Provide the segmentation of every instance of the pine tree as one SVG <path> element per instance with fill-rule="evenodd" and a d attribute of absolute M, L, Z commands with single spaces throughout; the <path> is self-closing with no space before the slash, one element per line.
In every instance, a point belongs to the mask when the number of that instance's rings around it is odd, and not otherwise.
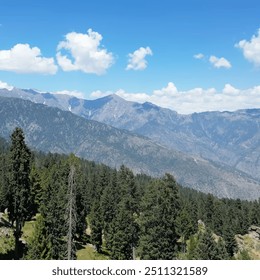
<path fill-rule="evenodd" d="M 93 205 L 91 210 L 90 217 L 91 236 L 91 241 L 92 243 L 95 247 L 97 251 L 97 252 L 101 252 L 102 246 L 102 218 L 100 204 L 98 200 L 96 200 Z"/>
<path fill-rule="evenodd" d="M 76 229 L 76 233 L 78 238 L 80 239 L 84 236 L 87 225 L 86 219 L 87 215 L 90 210 L 90 201 L 91 197 L 89 192 L 88 183 L 89 177 L 88 179 L 88 174 L 85 169 L 85 161 L 81 160 L 74 155 L 70 155 L 68 162 L 69 166 L 75 166 L 75 187 L 74 191 L 75 195 L 76 217 L 77 215 Z"/>
<path fill-rule="evenodd" d="M 214 240 L 212 233 L 207 227 L 206 230 L 202 231 L 200 231 L 198 237 L 198 241 L 196 249 L 196 254 L 195 252 L 196 259 L 201 260 L 214 260 L 218 259 L 218 251 L 217 244 Z"/>
<path fill-rule="evenodd" d="M 213 230 L 214 227 L 213 224 L 215 213 L 214 200 L 214 196 L 211 194 L 207 194 L 205 199 L 203 201 L 203 216 L 201 217 L 202 221 L 206 224 L 206 226 L 211 228 Z"/>
<path fill-rule="evenodd" d="M 30 195 L 31 207 L 31 211 L 33 215 L 36 215 L 38 212 L 42 201 L 43 193 L 42 186 L 41 188 L 40 176 L 35 165 L 33 165 L 31 171 L 30 177 L 31 183 L 31 190 Z"/>
<path fill-rule="evenodd" d="M 7 205 L 7 201 L 8 197 L 7 198 L 8 190 L 7 182 L 8 176 L 8 163 L 6 157 L 7 156 L 3 154 L 1 155 L 0 156 L 0 211 L 4 211 L 6 209 Z"/>
<path fill-rule="evenodd" d="M 110 217 L 111 221 L 106 228 L 107 245 L 111 251 L 111 257 L 114 259 L 134 259 L 134 251 L 137 244 L 138 228 L 136 221 L 138 209 L 138 200 L 137 189 L 133 172 L 124 166 L 121 166 L 116 180 L 117 184 L 113 178 L 114 183 L 113 185 L 117 189 L 111 189 L 110 192 L 113 203 L 110 208 L 112 216 Z M 106 214 L 104 217 L 109 218 Z"/>
<path fill-rule="evenodd" d="M 218 242 L 217 243 L 217 248 L 216 252 L 217 250 L 216 258 L 220 260 L 227 260 L 231 258 L 229 256 L 226 249 L 225 242 L 223 239 L 224 238 L 219 238 Z"/>
<path fill-rule="evenodd" d="M 176 231 L 176 219 L 179 212 L 179 195 L 177 185 L 173 177 L 167 174 L 163 179 L 154 181 L 150 184 L 143 198 L 141 206 L 140 223 L 140 241 L 139 250 L 141 259 L 175 259 L 177 242 L 179 236 Z"/>
<path fill-rule="evenodd" d="M 31 158 L 31 153 L 28 147 L 26 146 L 23 132 L 21 128 L 16 128 L 13 132 L 11 136 L 10 159 L 9 181 L 8 194 L 8 208 L 9 218 L 13 225 L 15 223 L 14 237 L 15 235 L 15 258 L 18 259 L 22 252 L 20 252 L 20 242 L 19 240 L 22 234 L 22 228 L 26 219 L 31 216 L 30 209 L 31 209 L 30 196 L 30 180 Z"/>
<path fill-rule="evenodd" d="M 196 260 L 197 256 L 197 252 L 196 251 L 198 243 L 198 237 L 195 233 L 195 235 L 192 235 L 187 242 L 187 248 L 186 259 L 191 260 Z"/>
<path fill-rule="evenodd" d="M 238 247 L 237 243 L 235 239 L 235 235 L 233 230 L 232 225 L 226 225 L 223 230 L 223 236 L 225 243 L 226 250 L 230 258 L 232 258 L 237 251 Z"/>
<path fill-rule="evenodd" d="M 211 222 L 212 230 L 218 235 L 222 235 L 223 229 L 223 220 L 226 216 L 226 211 L 223 207 L 223 204 L 219 201 L 221 200 L 214 200 L 213 211 L 214 213 L 212 217 L 212 224 Z"/>
<path fill-rule="evenodd" d="M 185 207 L 183 207 L 176 219 L 176 231 L 181 238 L 182 248 L 182 252 L 185 252 L 185 246 L 187 239 L 195 232 L 193 232 L 194 230 L 190 215 L 189 214 Z"/>
<path fill-rule="evenodd" d="M 118 212 L 116 216 L 112 222 L 113 234 L 112 239 L 111 258 L 119 260 L 130 260 L 134 258 L 134 249 L 136 245 L 137 241 L 137 234 L 138 228 L 131 210 L 132 205 L 130 200 L 127 198 L 121 201 L 118 208 Z"/>
<path fill-rule="evenodd" d="M 253 204 L 250 215 L 251 223 L 253 225 L 260 226 L 260 197 L 258 201 L 254 201 Z"/>
<path fill-rule="evenodd" d="M 102 207 L 101 202 L 103 193 L 109 184 L 110 177 L 110 173 L 109 168 L 104 165 L 101 165 L 97 170 L 100 172 L 95 176 L 93 176 L 93 182 L 88 185 L 92 186 L 92 204 L 90 214 L 91 239 L 92 243 L 96 248 L 97 251 L 100 252 L 102 248 L 102 238 L 104 222 L 103 223 Z"/>
<path fill-rule="evenodd" d="M 129 203 L 129 210 L 132 214 L 138 212 L 138 206 L 139 202 L 137 190 L 137 184 L 136 186 L 134 175 L 132 171 L 123 165 L 122 165 L 118 173 L 118 180 L 117 178 L 118 184 L 118 190 L 121 200 L 125 198 L 126 197 L 128 197 Z"/>
<path fill-rule="evenodd" d="M 112 249 L 112 244 L 114 229 L 113 220 L 115 219 L 117 212 L 118 206 L 120 202 L 120 198 L 117 181 L 117 175 L 116 171 L 114 171 L 111 176 L 111 178 L 108 186 L 105 188 L 101 198 L 101 212 L 103 224 L 103 228 L 104 236 L 106 243 L 106 248 L 110 250 Z"/>
<path fill-rule="evenodd" d="M 44 192 L 42 204 L 40 208 L 40 212 L 44 220 L 45 230 L 47 240 L 49 245 L 49 249 L 48 256 L 52 259 L 64 259 L 66 255 L 66 244 L 65 237 L 67 233 L 67 225 L 65 220 L 65 216 L 67 203 L 67 198 L 68 178 L 69 170 L 68 165 L 64 164 L 64 162 L 59 162 L 61 163 L 54 164 L 51 168 L 46 174 L 46 178 L 43 179 L 44 183 Z"/>
<path fill-rule="evenodd" d="M 226 249 L 224 240 L 221 238 L 214 237 L 212 231 L 208 228 L 207 227 L 199 230 L 199 232 L 195 235 L 196 237 L 195 238 L 196 242 L 194 243 L 193 252 L 189 252 L 188 256 L 192 255 L 192 259 L 205 260 L 225 260 L 229 259 L 229 257 Z"/>
<path fill-rule="evenodd" d="M 76 257 L 75 239 L 76 235 L 77 214 L 76 203 L 76 194 L 75 173 L 75 168 L 73 164 L 70 168 L 70 172 L 68 178 L 68 190 L 67 194 L 68 200 L 66 212 L 66 218 L 68 226 L 67 235 L 67 259 L 70 260 L 75 259 Z"/>
<path fill-rule="evenodd" d="M 238 260 L 251 260 L 251 258 L 247 250 L 246 249 L 242 249 L 244 250 L 240 251 L 237 257 Z"/>
<path fill-rule="evenodd" d="M 33 260 L 46 260 L 51 259 L 50 252 L 51 252 L 50 247 L 50 242 L 48 242 L 48 240 L 46 232 L 46 228 L 45 223 L 43 217 L 39 215 L 36 220 L 35 228 L 34 229 L 33 236 L 29 239 L 28 246 L 28 251 L 26 257 L 26 259 Z"/>
<path fill-rule="evenodd" d="M 76 259 L 76 251 L 75 240 L 82 235 L 82 228 L 86 228 L 86 224 L 85 220 L 86 216 L 85 208 L 83 207 L 82 194 L 83 187 L 79 187 L 78 182 L 81 174 L 78 170 L 80 166 L 79 161 L 75 156 L 71 155 L 68 157 L 58 157 L 54 160 L 47 160 L 48 164 L 47 166 L 42 166 L 42 170 L 35 170 L 41 174 L 40 179 L 40 183 L 42 191 L 40 202 L 40 214 L 41 219 L 33 240 L 29 245 L 29 257 L 32 258 L 36 253 L 44 259 L 63 259 L 67 258 L 72 259 Z M 35 241 L 40 235 L 41 231 L 42 239 L 47 246 L 41 246 L 42 243 Z M 41 254 L 41 249 L 43 250 Z"/>

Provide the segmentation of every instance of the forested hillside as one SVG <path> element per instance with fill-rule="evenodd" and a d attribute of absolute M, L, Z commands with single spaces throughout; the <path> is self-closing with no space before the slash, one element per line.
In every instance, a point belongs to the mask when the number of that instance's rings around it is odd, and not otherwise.
<path fill-rule="evenodd" d="M 156 179 L 145 175 L 134 175 L 132 171 L 124 166 L 117 170 L 108 167 L 104 165 L 80 159 L 73 155 L 45 154 L 31 151 L 25 144 L 23 131 L 17 127 L 12 134 L 9 146 L 3 139 L 0 143 L 0 259 L 74 259 L 79 258 L 79 251 L 89 245 L 98 254 L 108 259 L 247 259 L 251 257 L 250 253 L 237 243 L 235 235 L 243 235 L 247 233 L 250 226 L 260 226 L 260 200 L 248 201 L 225 199 L 219 199 L 210 194 L 204 194 L 178 185 L 173 176 L 168 174 Z"/>
<path fill-rule="evenodd" d="M 253 200 L 260 195 L 259 181 L 238 170 L 196 157 L 189 156 L 182 153 L 157 144 L 145 137 L 134 134 L 125 130 L 121 130 L 99 122 L 85 119 L 68 112 L 23 100 L 15 98 L 0 97 L 0 136 L 8 139 L 14 128 L 18 126 L 21 127 L 26 135 L 26 143 L 33 149 L 40 151 L 64 154 L 68 154 L 72 153 L 82 158 L 105 164 L 113 168 L 118 168 L 122 165 L 129 167 L 135 174 L 140 173 L 144 173 L 148 175 L 159 177 L 167 172 L 175 177 L 176 181 L 186 187 L 190 187 L 203 192 L 208 192 L 220 197 L 236 198 Z"/>
<path fill-rule="evenodd" d="M 62 95 L 38 92 L 33 90 L 24 90 L 15 88 L 10 91 L 6 89 L 0 89 L 0 96 L 20 98 L 62 109 L 73 113 L 89 120 L 93 120 L 113 126 L 120 129 L 124 129 L 147 137 L 164 146 L 189 155 L 224 164 L 243 172 L 259 180 L 260 178 L 260 163 L 259 159 L 260 149 L 259 145 L 260 137 L 260 109 L 238 110 L 234 112 L 211 112 L 195 113 L 187 115 L 183 115 L 169 109 L 163 108 L 148 102 L 142 104 L 134 102 L 127 101 L 115 94 L 94 100 L 86 100 L 66 95 Z"/>

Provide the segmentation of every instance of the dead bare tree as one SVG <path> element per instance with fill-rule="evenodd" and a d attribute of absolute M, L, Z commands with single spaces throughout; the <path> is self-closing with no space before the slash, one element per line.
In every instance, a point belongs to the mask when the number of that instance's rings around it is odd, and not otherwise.
<path fill-rule="evenodd" d="M 75 259 L 76 252 L 75 247 L 74 241 L 76 228 L 77 215 L 76 206 L 76 191 L 75 176 L 75 172 L 76 170 L 74 165 L 71 165 L 69 174 L 68 179 L 68 195 L 67 216 L 68 229 L 67 236 L 67 259 L 70 260 Z"/>

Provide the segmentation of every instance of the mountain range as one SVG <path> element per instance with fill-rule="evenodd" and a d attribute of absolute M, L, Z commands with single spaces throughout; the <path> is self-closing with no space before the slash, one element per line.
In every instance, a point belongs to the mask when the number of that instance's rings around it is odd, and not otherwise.
<path fill-rule="evenodd" d="M 30 145 L 35 148 L 45 151 L 64 153 L 72 152 L 82 157 L 100 162 L 116 167 L 121 164 L 127 165 L 136 172 L 159 176 L 166 172 L 174 174 L 178 181 L 184 185 L 198 189 L 205 192 L 210 192 L 222 197 L 236 197 L 252 199 L 260 196 L 260 143 L 260 109 L 242 110 L 234 112 L 209 112 L 187 115 L 181 115 L 171 110 L 162 108 L 150 103 L 141 104 L 127 101 L 116 95 L 107 96 L 96 100 L 86 100 L 66 95 L 43 93 L 32 90 L 13 89 L 12 91 L 1 89 L 0 96 L 16 97 L 62 109 L 64 111 L 15 99 L 1 98 L 1 122 L 0 135 L 7 138 L 13 128 L 18 125 L 24 128 Z"/>
<path fill-rule="evenodd" d="M 260 179 L 260 109 L 239 110 L 235 112 L 213 112 L 195 113 L 188 115 L 181 115 L 171 110 L 162 108 L 147 102 L 142 104 L 126 101 L 117 96 L 108 96 L 90 103 L 86 103 L 79 113 L 84 117 L 106 123 L 113 126 L 131 131 L 147 137 L 165 146 L 188 154 L 228 165 L 239 170 L 247 173 L 255 178 Z M 73 108 L 74 112 L 80 108 Z"/>
<path fill-rule="evenodd" d="M 124 129 L 145 136 L 162 145 L 181 152 L 223 164 L 244 172 L 257 179 L 260 179 L 260 109 L 239 110 L 234 112 L 212 112 L 196 113 L 188 115 L 181 115 L 174 111 L 162 108 L 147 102 L 142 104 L 134 102 L 127 101 L 116 95 L 112 95 L 94 100 L 86 100 L 67 95 L 43 93 L 33 90 L 23 90 L 14 88 L 13 90 L 0 89 L 0 96 L 10 96 L 24 99 L 69 111 L 84 118 L 97 121 L 108 124 L 117 128 Z"/>

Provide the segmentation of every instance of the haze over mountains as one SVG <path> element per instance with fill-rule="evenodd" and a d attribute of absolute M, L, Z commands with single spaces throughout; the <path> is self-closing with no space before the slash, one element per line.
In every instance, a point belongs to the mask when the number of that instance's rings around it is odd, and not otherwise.
<path fill-rule="evenodd" d="M 9 96 L 17 97 L 59 108 L 63 110 L 67 110 L 72 112 L 87 119 L 94 120 L 111 125 L 117 128 L 124 129 L 147 137 L 166 147 L 183 152 L 187 154 L 225 164 L 244 172 L 255 178 L 260 179 L 260 109 L 239 110 L 235 112 L 214 112 L 196 113 L 188 115 L 181 115 L 171 110 L 162 108 L 147 102 L 143 104 L 127 101 L 116 95 L 111 95 L 95 100 L 86 100 L 66 95 L 42 93 L 32 90 L 14 89 L 10 91 L 4 89 L 0 90 L 0 96 Z"/>
<path fill-rule="evenodd" d="M 0 135 L 7 138 L 14 126 L 20 126 L 24 129 L 28 142 L 32 147 L 45 151 L 64 153 L 72 152 L 82 157 L 104 163 L 114 167 L 124 164 L 136 171 L 158 176 L 165 172 L 169 172 L 175 175 L 178 181 L 184 185 L 215 194 L 222 197 L 236 197 L 252 199 L 260 196 L 260 109 L 231 112 L 210 112 L 188 115 L 181 115 L 168 109 L 164 109 L 149 103 L 141 104 L 127 101 L 115 95 L 109 96 L 95 100 L 85 100 L 66 95 L 43 93 L 31 90 L 14 89 L 10 90 L 0 89 L 0 96 L 17 97 L 50 106 L 73 112 L 74 114 L 25 101 L 6 98 L 1 98 L 1 116 Z M 110 126 L 126 130 L 119 130 Z"/>

